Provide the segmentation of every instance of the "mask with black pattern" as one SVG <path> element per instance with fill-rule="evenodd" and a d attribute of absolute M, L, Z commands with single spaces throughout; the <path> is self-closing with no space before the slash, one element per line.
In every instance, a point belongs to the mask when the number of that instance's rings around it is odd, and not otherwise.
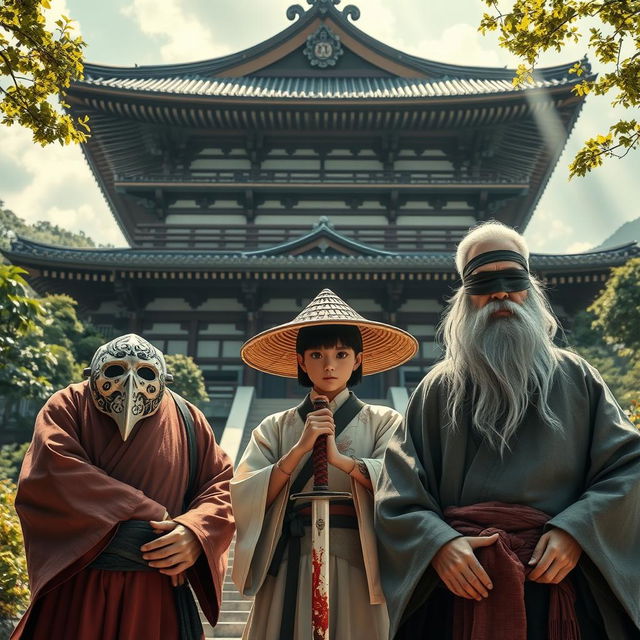
<path fill-rule="evenodd" d="M 168 380 L 164 356 L 157 348 L 136 334 L 128 334 L 117 338 L 98 348 L 92 359 L 90 367 L 90 387 L 94 403 L 98 410 L 110 416 L 117 424 L 123 440 L 126 441 L 136 424 L 141 420 L 157 412 Z"/>

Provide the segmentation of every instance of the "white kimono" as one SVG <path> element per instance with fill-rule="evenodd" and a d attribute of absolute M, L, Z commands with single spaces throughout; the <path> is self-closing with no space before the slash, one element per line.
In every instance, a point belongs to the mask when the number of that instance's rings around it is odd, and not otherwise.
<path fill-rule="evenodd" d="M 310 454 L 304 456 L 283 489 L 269 508 L 265 510 L 267 491 L 273 466 L 298 440 L 305 426 L 295 407 L 286 411 L 269 416 L 254 429 L 251 440 L 238 466 L 230 487 L 237 532 L 233 572 L 233 579 L 240 593 L 256 597 L 243 636 L 244 640 L 278 640 L 280 628 L 287 569 L 287 557 L 285 552 L 277 576 L 267 575 L 276 545 L 280 537 L 291 484 L 304 465 Z M 376 540 L 373 525 L 373 496 L 369 491 L 342 471 L 329 465 L 329 490 L 351 492 L 358 521 L 358 529 L 332 528 L 330 534 L 330 637 L 339 640 L 388 640 L 388 616 L 380 582 Z M 401 415 L 391 408 L 366 404 L 337 438 L 338 449 L 344 454 L 362 459 L 366 465 L 374 488 L 381 470 L 383 455 L 390 437 L 401 422 Z M 308 640 L 311 636 L 311 535 L 308 526 L 302 539 L 294 630 L 294 640 Z M 329 405 L 334 413 L 348 398 L 349 392 L 345 389 Z M 302 490 L 312 490 L 312 478 Z"/>

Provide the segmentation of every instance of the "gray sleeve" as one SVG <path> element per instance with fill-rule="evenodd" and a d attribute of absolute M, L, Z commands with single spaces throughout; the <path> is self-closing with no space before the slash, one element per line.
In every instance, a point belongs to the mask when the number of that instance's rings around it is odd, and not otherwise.
<path fill-rule="evenodd" d="M 589 394 L 591 422 L 590 464 L 585 482 L 585 490 L 577 500 L 549 521 L 548 526 L 561 528 L 572 535 L 599 570 L 638 627 L 640 627 L 640 559 L 637 548 L 640 529 L 640 433 L 629 421 L 598 373 L 585 364 L 585 373 Z"/>
<path fill-rule="evenodd" d="M 375 494 L 376 503 L 375 522 L 382 573 L 381 577 L 390 615 L 392 631 L 396 629 L 403 613 L 417 586 L 423 579 L 433 557 L 440 547 L 460 534 L 443 521 L 440 507 L 429 486 L 427 469 L 434 462 L 434 447 L 438 447 L 439 437 L 429 438 L 429 429 L 435 434 L 439 434 L 440 424 L 436 388 L 424 380 L 411 397 L 407 410 L 404 428 L 397 428 L 386 450 L 382 470 Z M 435 576 L 431 576 L 432 587 Z"/>

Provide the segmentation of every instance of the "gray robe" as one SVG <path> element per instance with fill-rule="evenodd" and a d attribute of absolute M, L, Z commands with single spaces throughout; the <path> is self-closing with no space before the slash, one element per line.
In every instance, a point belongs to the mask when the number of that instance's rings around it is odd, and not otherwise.
<path fill-rule="evenodd" d="M 559 527 L 572 535 L 584 550 L 577 570 L 582 571 L 600 609 L 609 638 L 622 640 L 630 637 L 625 629 L 625 611 L 640 630 L 640 433 L 630 423 L 595 369 L 576 355 L 563 351 L 550 396 L 550 405 L 564 427 L 559 433 L 544 425 L 532 406 L 503 457 L 483 441 L 476 445 L 468 428 L 452 430 L 447 426 L 445 386 L 436 368 L 427 374 L 412 396 L 407 409 L 405 429 L 398 429 L 389 443 L 376 493 L 375 514 L 383 587 L 387 601 L 393 638 L 402 618 L 422 605 L 439 579 L 429 564 L 440 547 L 460 535 L 443 520 L 444 508 L 493 501 L 526 505 L 544 511 L 552 517 L 547 526 Z"/>

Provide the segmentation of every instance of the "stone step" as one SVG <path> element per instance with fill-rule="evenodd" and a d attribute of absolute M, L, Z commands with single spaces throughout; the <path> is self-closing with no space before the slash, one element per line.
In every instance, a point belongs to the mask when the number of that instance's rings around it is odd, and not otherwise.
<path fill-rule="evenodd" d="M 236 590 L 229 590 L 227 591 L 223 591 L 222 606 L 228 607 L 226 603 L 232 601 L 247 601 L 251 602 L 251 600 L 247 600 Z"/>
<path fill-rule="evenodd" d="M 227 597 L 223 597 L 222 605 L 227 609 L 229 608 L 227 603 L 232 602 L 252 602 L 252 600 L 248 600 L 244 598 L 239 592 L 229 592 L 222 595 Z"/>
<path fill-rule="evenodd" d="M 220 611 L 232 611 L 230 610 L 238 611 L 240 610 L 248 612 L 251 608 L 253 602 L 249 600 L 227 600 L 225 603 L 224 601 Z"/>
<path fill-rule="evenodd" d="M 230 598 L 224 597 L 228 594 L 235 596 L 231 599 L 243 600 L 244 598 L 233 584 L 228 584 L 223 587 L 222 600 L 224 601 Z"/>
<path fill-rule="evenodd" d="M 233 591 L 237 589 L 234 582 L 233 581 L 229 579 L 229 580 L 225 579 L 223 583 L 223 593 L 225 590 L 229 590 Z"/>
<path fill-rule="evenodd" d="M 251 607 L 252 601 L 248 600 L 244 600 L 239 594 L 233 594 L 230 598 L 224 601 L 221 606 L 221 610 L 227 611 L 232 610 L 249 610 Z M 245 606 L 247 602 L 249 606 Z"/>
<path fill-rule="evenodd" d="M 245 622 L 219 622 L 211 632 L 205 630 L 205 635 L 210 635 L 215 638 L 225 637 L 226 638 L 240 638 L 244 630 Z"/>
<path fill-rule="evenodd" d="M 228 611 L 221 611 L 220 614 L 218 624 L 221 622 L 246 622 L 248 618 L 248 611 L 234 611 L 230 610 Z"/>

